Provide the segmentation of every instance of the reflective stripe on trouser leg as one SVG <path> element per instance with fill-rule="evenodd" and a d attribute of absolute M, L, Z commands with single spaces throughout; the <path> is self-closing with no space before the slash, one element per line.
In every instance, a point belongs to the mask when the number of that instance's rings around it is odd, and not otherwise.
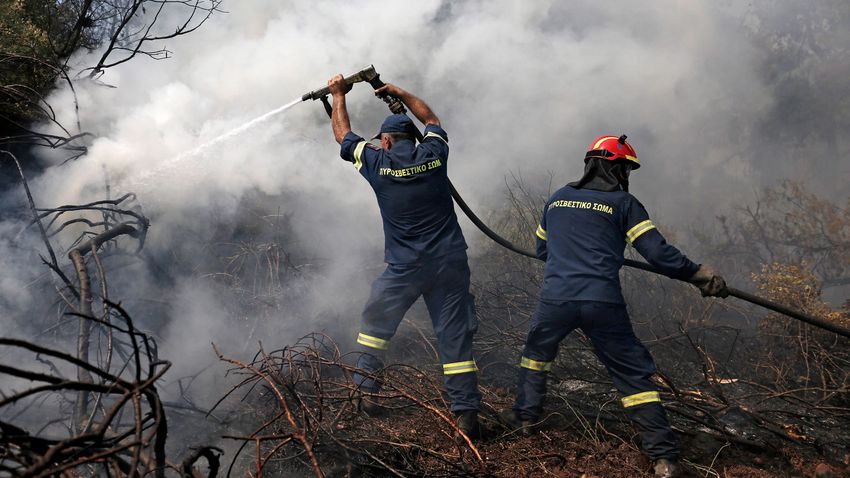
<path fill-rule="evenodd" d="M 520 362 L 520 367 L 525 368 L 536 371 L 543 372 L 548 372 L 551 370 L 552 362 L 540 361 L 534 360 L 523 356 Z"/>
<path fill-rule="evenodd" d="M 663 458 L 676 459 L 679 454 L 675 438 L 660 401 L 660 396 L 651 380 L 656 368 L 650 353 L 634 334 L 628 314 L 624 305 L 587 302 L 582 307 L 582 328 L 593 344 L 597 355 L 608 371 L 617 389 L 623 396 L 622 403 L 628 416 L 635 424 L 640 434 L 642 446 L 647 455 L 654 459 Z"/>
<path fill-rule="evenodd" d="M 666 413 L 659 399 L 645 402 L 624 408 L 629 418 L 635 425 L 640 435 L 642 449 L 653 460 L 664 458 L 672 460 L 678 460 L 679 452 L 675 435 L 670 426 Z M 659 392 L 647 392 L 656 394 Z"/>
<path fill-rule="evenodd" d="M 622 398 L 622 404 L 624 408 L 628 408 L 652 402 L 661 402 L 659 391 L 649 391 L 647 392 L 642 392 L 626 396 Z"/>
<path fill-rule="evenodd" d="M 518 374 L 517 389 L 517 394 L 515 403 L 513 409 L 520 418 L 524 420 L 536 420 L 542 413 L 546 392 L 547 384 L 549 373 L 521 367 Z"/>
<path fill-rule="evenodd" d="M 542 407 L 545 400 L 546 386 L 548 380 L 548 376 L 552 365 L 552 361 L 541 361 L 530 359 L 522 355 L 520 362 L 520 370 L 517 388 L 517 404 L 514 408 L 515 412 L 524 420 L 535 420 L 542 414 Z"/>
<path fill-rule="evenodd" d="M 518 416 L 525 420 L 535 420 L 542 414 L 549 372 L 557 353 L 560 342 L 575 328 L 578 315 L 578 309 L 575 303 L 551 303 L 540 300 L 535 311 L 520 362 L 517 387 L 517 396 L 513 409 Z"/>
<path fill-rule="evenodd" d="M 389 347 L 389 339 L 394 336 L 398 326 L 407 310 L 419 296 L 418 282 L 421 271 L 415 268 L 388 265 L 384 272 L 372 284 L 370 296 L 364 308 L 360 332 L 357 338 L 362 353 L 358 360 L 357 367 L 362 370 L 363 374 L 354 373 L 354 384 L 365 390 L 376 392 L 381 388 L 380 380 L 374 375 L 384 367 L 383 359 L 384 351 Z"/>
<path fill-rule="evenodd" d="M 373 349 L 383 350 L 387 350 L 389 345 L 389 341 L 387 340 L 365 334 L 361 332 L 358 336 L 357 343 Z"/>
<path fill-rule="evenodd" d="M 364 372 L 362 373 L 355 372 L 353 376 L 354 382 L 361 390 L 375 392 L 379 391 L 382 386 L 377 374 L 384 366 L 383 358 L 384 352 L 389 347 L 389 341 L 381 338 L 362 333 L 358 334 L 357 342 L 361 347 L 361 354 L 358 359 L 356 367 Z"/>
<path fill-rule="evenodd" d="M 478 369 L 473 359 L 468 361 L 457 362 L 451 363 L 443 364 L 443 371 L 444 375 L 450 375 L 466 373 L 472 372 L 476 372 Z"/>
<path fill-rule="evenodd" d="M 473 359 L 468 361 L 454 362 L 443 365 L 444 382 L 451 402 L 451 410 L 456 413 L 465 410 L 477 410 L 480 403 L 480 394 L 478 391 L 477 373 L 478 369 Z"/>
<path fill-rule="evenodd" d="M 443 363 L 444 381 L 452 412 L 479 409 L 481 396 L 478 390 L 476 367 L 473 358 L 473 336 L 477 328 L 477 324 L 474 311 L 474 298 L 469 292 L 470 274 L 465 251 L 460 251 L 439 258 L 430 263 L 432 275 L 428 277 L 432 286 L 423 293 L 424 298 L 437 339 L 440 358 Z"/>

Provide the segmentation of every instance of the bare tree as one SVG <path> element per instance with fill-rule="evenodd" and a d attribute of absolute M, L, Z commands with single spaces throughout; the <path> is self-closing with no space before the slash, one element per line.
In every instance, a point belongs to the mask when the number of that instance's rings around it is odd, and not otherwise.
<path fill-rule="evenodd" d="M 77 120 L 75 125 L 60 124 L 53 108 L 46 99 L 59 80 L 74 93 L 74 84 L 82 74 L 85 81 L 100 78 L 107 69 L 127 62 L 138 56 L 159 60 L 171 57 L 172 53 L 162 42 L 196 31 L 218 10 L 222 0 L 70 0 L 59 2 L 44 0 L 33 0 L 29 2 L 9 2 L 0 7 L 0 116 L 0 144 L 8 148 L 14 145 L 28 145 L 69 151 L 69 161 L 86 153 L 86 139 L 91 136 Z M 81 50 L 100 51 L 95 63 L 84 67 L 78 72 L 72 71 L 69 61 L 75 52 Z M 30 125 L 39 122 L 49 124 L 56 132 L 48 132 L 47 128 Z"/>

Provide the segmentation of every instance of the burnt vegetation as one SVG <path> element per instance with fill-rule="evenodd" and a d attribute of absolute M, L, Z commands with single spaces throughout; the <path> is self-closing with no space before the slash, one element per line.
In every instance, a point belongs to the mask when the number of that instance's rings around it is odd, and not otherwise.
<path fill-rule="evenodd" d="M 115 199 L 43 209 L 31 205 L 31 230 L 41 233 L 60 315 L 37 340 L 1 339 L 4 351 L 24 352 L 34 359 L 3 366 L 2 373 L 17 380 L 3 395 L 0 446 L 3 470 L 10 475 L 131 475 L 370 476 L 641 476 L 647 469 L 634 431 L 620 408 L 617 395 L 586 339 L 578 333 L 564 344 L 552 371 L 545 415 L 530 436 L 503 429 L 493 416 L 512 403 L 517 358 L 525 337 L 541 275 L 541 264 L 492 246 L 473 262 L 480 329 L 475 340 L 484 404 L 484 439 L 474 443 L 459 435 L 441 390 L 439 360 L 425 314 L 414 310 L 393 343 L 389 364 L 379 375 L 385 385 L 381 394 L 362 396 L 350 380 L 356 357 L 347 352 L 346 337 L 314 333 L 281 348 L 267 349 L 261 344 L 253 358 L 238 358 L 226 350 L 214 349 L 234 385 L 209 410 L 194 403 L 190 380 L 177 403 L 161 399 L 157 387 L 171 364 L 159 356 L 153 335 L 139 332 L 127 310 L 111 296 L 107 274 L 110 264 L 146 260 L 140 253 L 149 225 L 133 195 Z M 650 348 L 660 367 L 656 380 L 683 446 L 686 469 L 695 476 L 810 476 L 818 465 L 838 477 L 846 472 L 850 394 L 847 338 L 730 301 L 701 299 L 690 285 L 627 269 L 622 278 L 637 333 Z M 702 233 L 703 253 L 768 298 L 844 325 L 850 320 L 849 308 L 831 308 L 821 297 L 827 279 L 846 274 L 846 235 L 850 228 L 848 209 L 816 197 L 797 184 L 789 183 L 763 192 L 766 199 L 719 220 L 714 234 Z M 255 330 L 276 317 L 273 312 L 303 291 L 288 288 L 306 275 L 321 274 L 322 264 L 298 263 L 274 230 L 282 227 L 280 214 L 253 215 L 261 219 L 240 242 L 208 244 L 210 267 L 197 273 L 228 292 L 249 322 L 232 324 L 257 345 Z M 518 243 L 529 240 L 527 232 L 547 194 L 517 182 L 508 187 L 507 206 L 494 221 Z M 205 443 L 183 443 L 167 447 L 169 416 L 181 423 L 205 421 L 214 420 L 219 438 Z M 781 248 L 765 236 L 774 254 L 766 264 L 759 247 L 749 248 L 746 256 L 734 257 L 767 223 L 772 231 L 785 227 L 799 231 L 805 242 L 786 241 Z M 48 403 L 61 413 L 38 422 L 15 420 Z M 74 229 L 76 237 L 60 255 L 53 252 L 52 238 Z M 358 409 L 363 398 L 380 402 L 384 412 L 371 416 Z M 823 215 L 802 222 L 788 203 Z M 74 337 L 76 346 L 44 346 L 61 337 Z M 829 268 L 818 270 L 816 258 L 831 256 Z"/>
<path fill-rule="evenodd" d="M 146 254 L 145 243 L 152 226 L 133 194 L 111 197 L 107 186 L 100 201 L 44 206 L 22 188 L 20 207 L 9 213 L 24 222 L 20 237 L 37 237 L 38 251 L 20 251 L 46 272 L 30 285 L 42 307 L 14 320 L 27 323 L 17 338 L 0 337 L 0 476 L 606 476 L 641 477 L 648 469 L 613 387 L 587 341 L 578 331 L 562 347 L 550 377 L 546 413 L 531 436 L 505 430 L 494 419 L 496 411 L 511 406 L 517 364 L 542 277 L 542 265 L 489 244 L 471 262 L 479 326 L 475 346 L 484 403 L 484 439 L 477 443 L 460 436 L 441 392 L 440 363 L 426 314 L 414 308 L 394 340 L 388 365 L 380 374 L 384 390 L 366 398 L 352 385 L 353 362 L 348 334 L 313 333 L 289 344 L 270 343 L 263 331 L 277 328 L 281 311 L 294 306 L 311 279 L 320 278 L 329 267 L 321 259 L 296 253 L 285 232 L 291 218 L 247 198 L 238 228 L 219 228 L 191 246 L 202 251 L 186 260 L 175 247 L 167 264 Z M 660 368 L 656 380 L 682 446 L 687 473 L 706 477 L 847 476 L 850 459 L 850 340 L 814 327 L 731 300 L 703 300 L 691 286 L 633 270 L 623 270 L 622 281 L 637 334 L 651 350 Z M 219 1 L 79 0 L 61 2 L 18 0 L 0 4 L 0 145 L 2 166 L 25 188 L 29 147 L 64 150 L 69 161 L 85 153 L 89 136 L 79 124 L 61 124 L 45 98 L 57 82 L 98 81 L 105 69 L 140 56 L 162 60 L 172 54 L 157 41 L 192 32 L 219 8 Z M 850 206 L 818 196 L 799 183 L 786 182 L 760 192 L 750 203 L 719 218 L 703 230 L 678 231 L 660 226 L 670 239 L 687 233 L 700 248 L 686 252 L 720 269 L 730 282 L 812 315 L 850 327 L 850 302 L 835 306 L 850 284 Z M 231 303 L 232 331 L 245 337 L 244 349 L 211 348 L 233 388 L 218 390 L 212 407 L 199 407 L 192 377 L 168 378 L 169 357 L 160 357 L 157 342 L 171 309 L 134 300 L 132 308 L 121 300 L 134 294 L 133 264 L 150 263 L 166 283 L 174 269 L 190 270 Z M 549 192 L 515 180 L 506 186 L 505 205 L 487 221 L 511 240 L 530 249 L 539 212 Z M 98 50 L 92 65 L 73 75 L 67 61 L 79 49 Z M 818 51 L 827 34 L 814 28 L 801 33 L 799 45 Z M 184 13 L 179 24 L 157 28 L 163 12 L 172 7 Z M 370 416 L 359 409 L 363 398 L 380 402 L 385 412 Z M 179 384 L 178 399 L 162 398 L 165 382 Z M 767 31 L 758 41 L 773 42 L 792 33 Z M 357 313 L 334 319 L 353 328 Z M 326 323 L 328 318 L 303 316 L 305 323 Z M 788 76 L 777 76 L 777 85 L 790 88 Z M 207 433 L 179 433 L 179 429 L 207 429 Z M 145 328 L 132 317 L 144 316 Z"/>

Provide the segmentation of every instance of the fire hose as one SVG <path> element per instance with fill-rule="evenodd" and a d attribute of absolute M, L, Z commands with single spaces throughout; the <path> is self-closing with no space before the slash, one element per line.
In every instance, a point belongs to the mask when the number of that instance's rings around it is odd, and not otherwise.
<path fill-rule="evenodd" d="M 734 297 L 845 337 L 850 338 L 850 329 L 829 321 L 783 305 L 733 287 L 726 286 L 730 296 Z M 540 260 L 535 253 L 522 249 L 501 236 L 486 225 L 472 210 L 449 179 L 448 183 L 452 196 L 456 203 L 473 224 L 486 236 L 501 246 L 520 255 Z M 376 90 L 384 85 L 374 66 L 370 66 L 344 79 L 348 85 L 364 81 L 369 83 Z M 321 100 L 329 117 L 332 115 L 332 107 L 326 98 L 331 91 L 326 87 L 308 93 L 302 96 L 302 101 L 313 100 Z M 400 100 L 389 95 L 385 95 L 381 97 L 394 114 L 407 114 L 406 109 Z M 633 268 L 661 275 L 665 275 L 650 264 L 630 259 L 625 259 L 623 265 Z M 417 141 L 422 142 L 422 135 L 417 130 Z"/>

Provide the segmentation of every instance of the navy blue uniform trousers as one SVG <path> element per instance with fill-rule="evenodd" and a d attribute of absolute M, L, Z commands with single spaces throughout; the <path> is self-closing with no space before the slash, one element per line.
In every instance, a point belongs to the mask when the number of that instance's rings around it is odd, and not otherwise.
<path fill-rule="evenodd" d="M 571 301 L 557 302 L 540 300 L 534 315 L 521 360 L 517 399 L 513 409 L 523 420 L 536 420 L 541 416 L 546 388 L 547 375 L 556 356 L 560 342 L 576 328 L 580 328 L 591 341 L 596 354 L 607 370 L 617 390 L 623 395 L 622 402 L 628 415 L 639 431 L 643 448 L 652 459 L 666 458 L 676 460 L 679 454 L 675 438 L 660 400 L 660 395 L 650 378 L 656 370 L 654 362 L 646 347 L 638 340 L 633 331 L 625 305 L 590 301 Z"/>
<path fill-rule="evenodd" d="M 474 310 L 474 298 L 469 292 L 470 272 L 465 251 L 459 251 L 418 264 L 389 264 L 384 272 L 373 283 L 370 297 L 363 312 L 361 330 L 357 340 L 363 351 L 356 366 L 364 372 L 354 375 L 356 385 L 367 392 L 381 389 L 377 373 L 383 366 L 383 353 L 387 348 L 406 312 L 419 297 L 423 297 L 431 318 L 436 337 L 445 380 L 445 384 L 453 412 L 479 409 L 480 395 L 477 385 L 477 368 L 473 360 L 472 349 L 473 336 L 477 326 Z"/>

